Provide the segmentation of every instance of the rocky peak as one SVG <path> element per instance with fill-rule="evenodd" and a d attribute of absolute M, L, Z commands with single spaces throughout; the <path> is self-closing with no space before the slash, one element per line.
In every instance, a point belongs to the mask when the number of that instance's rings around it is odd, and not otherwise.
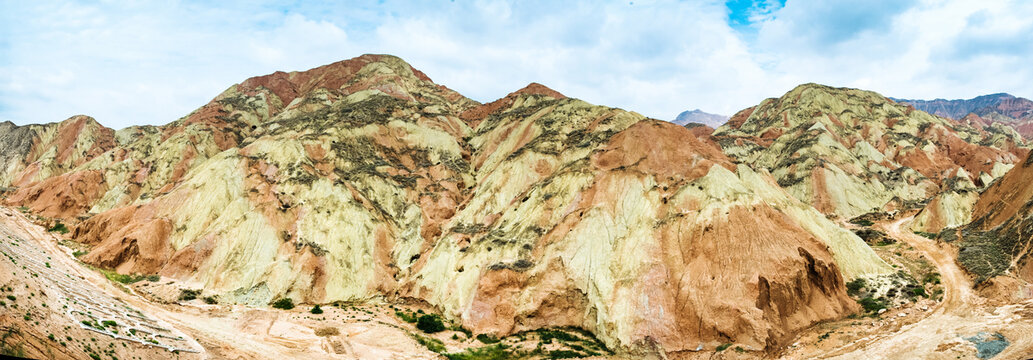
<path fill-rule="evenodd" d="M 471 127 L 476 127 L 484 118 L 493 113 L 506 110 L 513 106 L 517 99 L 523 96 L 543 96 L 547 98 L 558 99 L 566 99 L 566 96 L 544 85 L 533 82 L 524 87 L 508 94 L 504 97 L 489 103 L 474 107 L 462 113 L 460 117 L 470 123 Z"/>
<path fill-rule="evenodd" d="M 398 57 L 387 55 L 366 54 L 350 59 L 341 61 L 304 71 L 286 72 L 278 71 L 267 75 L 249 78 L 239 85 L 239 89 L 245 92 L 254 91 L 261 87 L 267 88 L 275 94 L 284 105 L 288 104 L 300 96 L 317 89 L 342 90 L 351 93 L 381 86 L 391 82 L 407 82 L 411 83 L 432 82 L 430 78 Z"/>

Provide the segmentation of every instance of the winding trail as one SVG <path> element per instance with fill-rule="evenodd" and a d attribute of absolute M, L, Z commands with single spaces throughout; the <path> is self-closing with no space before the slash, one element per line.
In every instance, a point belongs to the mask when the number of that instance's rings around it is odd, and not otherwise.
<path fill-rule="evenodd" d="M 1033 308 L 1033 300 L 996 307 L 987 304 L 987 300 L 977 295 L 973 290 L 973 284 L 955 260 L 954 250 L 948 246 L 912 233 L 905 227 L 914 216 L 876 225 L 890 236 L 911 246 L 925 255 L 938 269 L 944 289 L 943 301 L 922 320 L 902 327 L 894 332 L 869 336 L 827 354 L 822 358 L 850 359 L 955 359 L 957 354 L 946 350 L 972 346 L 963 337 L 972 336 L 980 332 L 1002 332 L 1013 343 L 993 359 L 1025 359 L 1033 355 L 1033 319 L 1021 315 Z M 975 355 L 974 348 L 971 352 L 973 359 Z"/>

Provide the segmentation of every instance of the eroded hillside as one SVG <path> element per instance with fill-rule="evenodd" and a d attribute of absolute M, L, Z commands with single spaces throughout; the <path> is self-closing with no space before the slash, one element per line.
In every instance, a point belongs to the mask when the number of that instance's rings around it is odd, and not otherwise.
<path fill-rule="evenodd" d="M 74 239 L 93 247 L 81 260 L 122 273 L 157 274 L 179 280 L 234 303 L 262 305 L 284 298 L 308 304 L 385 299 L 423 301 L 475 332 L 505 335 L 544 327 L 573 326 L 591 331 L 610 348 L 626 351 L 661 348 L 669 354 L 735 343 L 750 351 L 783 345 L 795 332 L 814 323 L 854 313 L 859 306 L 845 294 L 846 280 L 887 276 L 894 272 L 863 241 L 799 199 L 799 189 L 786 192 L 776 183 L 786 172 L 773 167 L 774 178 L 764 169 L 731 160 L 709 137 L 628 111 L 589 104 L 535 84 L 483 106 L 431 81 L 427 76 L 393 56 L 367 55 L 303 72 L 275 73 L 236 84 L 196 111 L 166 126 L 78 131 L 72 155 L 58 156 L 68 141 L 52 142 L 33 127 L 13 129 L 0 179 L 15 187 L 6 203 L 74 223 Z M 917 181 L 906 190 L 928 194 L 935 185 Z M 43 127 L 64 129 L 85 118 L 75 118 Z M 1002 164 L 1015 155 L 990 151 Z M 992 172 L 993 165 L 976 164 L 973 170 Z"/>
<path fill-rule="evenodd" d="M 869 91 L 804 84 L 776 99 L 767 99 L 757 106 L 741 111 L 714 133 L 724 152 L 737 161 L 769 170 L 781 186 L 794 196 L 824 213 L 850 218 L 873 211 L 884 211 L 910 207 L 942 192 L 956 192 L 949 181 L 960 173 L 981 187 L 1003 174 L 1026 153 L 1023 140 L 1015 133 L 988 132 L 919 111 Z M 940 201 L 972 201 L 971 197 L 955 196 Z"/>

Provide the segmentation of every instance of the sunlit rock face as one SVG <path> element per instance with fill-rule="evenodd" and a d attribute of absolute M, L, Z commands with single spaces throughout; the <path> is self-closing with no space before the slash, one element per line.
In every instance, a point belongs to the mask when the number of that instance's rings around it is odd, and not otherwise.
<path fill-rule="evenodd" d="M 988 184 L 1026 154 L 1025 143 L 1015 132 L 1008 133 L 990 132 L 929 114 L 895 102 L 873 92 L 805 83 L 780 97 L 765 100 L 758 105 L 742 111 L 714 132 L 724 152 L 737 161 L 770 171 L 780 185 L 795 197 L 829 215 L 850 218 L 872 211 L 892 210 L 900 204 L 913 206 L 949 188 L 944 188 L 944 180 L 954 177 L 961 168 L 977 180 L 980 187 Z"/>
<path fill-rule="evenodd" d="M 1016 155 L 986 147 L 970 163 L 950 157 L 951 152 L 917 156 L 926 143 L 902 135 L 913 147 L 865 141 L 848 142 L 828 124 L 860 121 L 852 115 L 812 116 L 803 121 L 765 108 L 772 99 L 720 130 L 734 145 L 724 149 L 708 134 L 619 109 L 593 105 L 535 83 L 488 104 L 480 104 L 437 84 L 395 56 L 366 55 L 304 72 L 276 73 L 236 84 L 188 116 L 164 126 L 134 127 L 115 131 L 96 125 L 76 133 L 74 150 L 61 157 L 66 141 L 48 142 L 37 128 L 10 130 L 12 140 L 2 153 L 4 183 L 18 187 L 5 202 L 75 223 L 74 238 L 94 247 L 82 260 L 123 273 L 159 273 L 217 293 L 223 300 L 260 306 L 284 296 L 301 303 L 411 298 L 424 301 L 477 333 L 508 334 L 527 329 L 571 325 L 590 330 L 611 348 L 685 351 L 732 342 L 754 350 L 785 344 L 798 329 L 857 311 L 857 304 L 845 294 L 844 281 L 893 273 L 859 237 L 833 223 L 820 210 L 848 215 L 885 204 L 884 193 L 914 197 L 936 193 L 935 172 L 961 168 L 979 175 L 985 158 L 1004 163 Z M 837 98 L 801 90 L 814 98 L 861 113 L 866 105 L 900 116 L 903 124 L 861 125 L 856 138 L 882 139 L 889 129 L 907 129 L 954 144 L 967 144 L 954 130 L 919 129 L 918 118 L 894 103 L 843 106 Z M 728 134 L 774 128 L 803 140 L 802 150 L 823 155 L 776 167 L 779 150 L 797 146 L 792 138 Z M 825 188 L 859 193 L 875 189 L 883 191 L 844 201 Z M 858 178 L 865 164 L 855 152 L 887 169 Z M 821 193 L 795 183 L 778 186 L 792 176 L 803 176 L 806 184 L 822 184 Z M 935 165 L 899 171 L 924 156 Z M 761 125 L 769 111 L 780 125 Z M 861 180 L 883 177 L 876 185 Z"/>

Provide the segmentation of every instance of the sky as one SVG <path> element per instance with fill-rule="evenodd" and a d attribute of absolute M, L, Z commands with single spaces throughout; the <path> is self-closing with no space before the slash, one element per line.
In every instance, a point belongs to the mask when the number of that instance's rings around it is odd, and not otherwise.
<path fill-rule="evenodd" d="M 342 1 L 93 1 L 89 2 L 0 0 L 0 121 L 9 120 L 19 124 L 56 122 L 77 114 L 91 115 L 106 126 L 117 128 L 141 124 L 165 124 L 190 113 L 233 84 L 274 71 L 299 71 L 369 53 L 396 54 L 440 83 L 480 102 L 489 102 L 535 81 L 568 95 L 594 103 L 631 110 L 658 119 L 672 120 L 680 111 L 696 109 L 728 115 L 808 82 L 873 90 L 887 96 L 918 99 L 965 98 L 1000 92 L 1033 98 L 1033 2 L 1018 0 L 848 0 L 616 1 Z"/>

